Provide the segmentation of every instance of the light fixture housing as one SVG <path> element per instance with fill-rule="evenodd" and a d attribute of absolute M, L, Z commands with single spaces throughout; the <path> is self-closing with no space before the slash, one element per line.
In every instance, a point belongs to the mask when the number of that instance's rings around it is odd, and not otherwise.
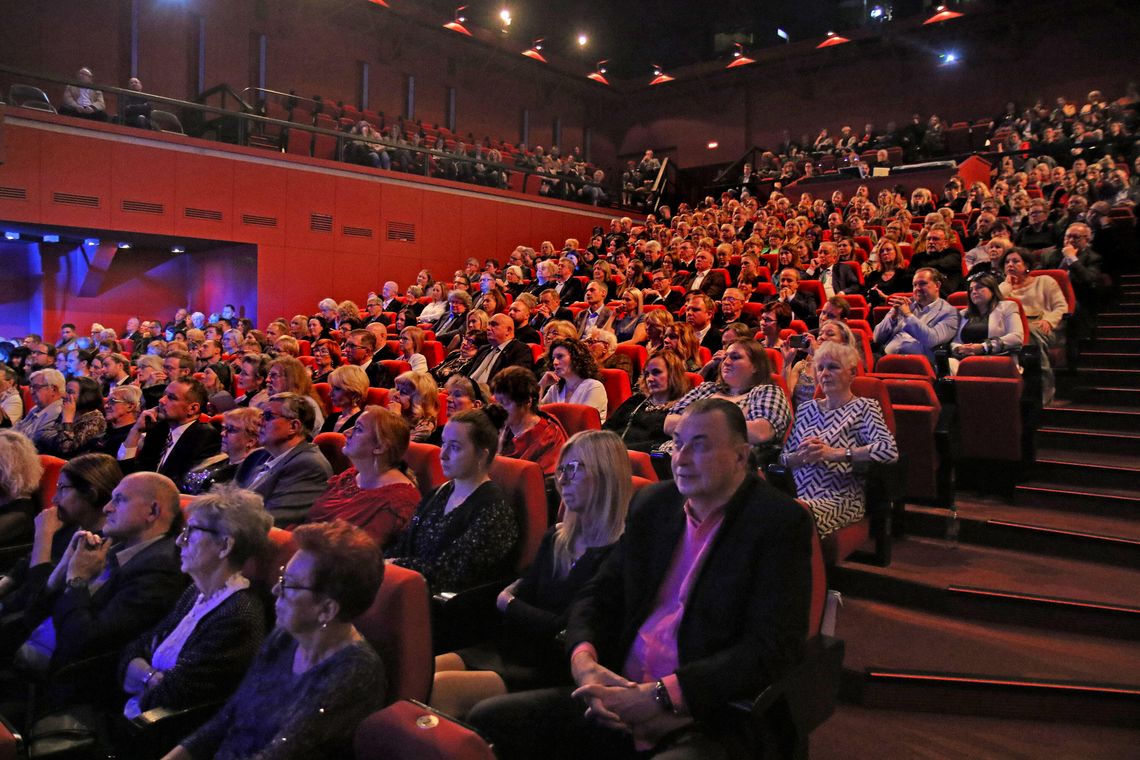
<path fill-rule="evenodd" d="M 936 13 L 922 23 L 925 25 L 939 23 L 962 17 L 963 13 L 950 10 L 941 5 L 936 8 Z"/>
<path fill-rule="evenodd" d="M 385 8 L 389 8 L 390 6 L 386 0 L 367 0 L 372 4 Z"/>
<path fill-rule="evenodd" d="M 588 36 L 584 33 L 580 33 L 577 37 L 577 43 L 580 47 L 584 47 L 588 44 L 589 40 Z"/>
<path fill-rule="evenodd" d="M 57 234 L 44 234 L 41 240 L 45 243 L 58 243 L 60 240 L 60 236 Z"/>
<path fill-rule="evenodd" d="M 542 48 L 543 38 L 537 38 L 534 42 L 531 48 L 523 51 L 522 55 L 533 59 L 543 63 L 547 63 L 547 61 L 541 53 Z"/>
<path fill-rule="evenodd" d="M 466 19 L 462 12 L 467 9 L 468 5 L 461 5 L 456 8 L 455 14 L 453 20 L 443 25 L 444 28 L 471 37 L 471 33 L 464 25 Z"/>
<path fill-rule="evenodd" d="M 838 35 L 832 31 L 829 31 L 824 41 L 816 46 L 817 49 L 830 47 L 850 42 L 848 38 Z"/>
<path fill-rule="evenodd" d="M 175 245 L 171 247 L 171 254 L 182 254 L 186 252 L 185 246 Z"/>
<path fill-rule="evenodd" d="M 756 61 L 744 55 L 744 49 L 742 43 L 734 43 L 735 47 L 733 53 L 733 60 L 725 68 L 733 68 L 750 64 L 755 63 Z"/>
<path fill-rule="evenodd" d="M 663 84 L 674 80 L 675 78 L 669 75 L 658 65 L 654 64 L 653 67 L 654 79 L 649 84 L 651 86 Z"/>
<path fill-rule="evenodd" d="M 132 248 L 132 244 L 126 241 L 122 241 L 117 243 L 117 248 L 121 250 L 129 250 Z"/>
<path fill-rule="evenodd" d="M 587 75 L 587 78 L 607 86 L 610 84 L 604 75 L 606 74 L 606 65 L 608 62 L 608 58 L 597 62 L 597 67 L 595 71 Z"/>
<path fill-rule="evenodd" d="M 13 231 L 5 231 L 4 236 L 5 240 L 10 241 L 16 241 L 20 239 L 20 233 Z"/>

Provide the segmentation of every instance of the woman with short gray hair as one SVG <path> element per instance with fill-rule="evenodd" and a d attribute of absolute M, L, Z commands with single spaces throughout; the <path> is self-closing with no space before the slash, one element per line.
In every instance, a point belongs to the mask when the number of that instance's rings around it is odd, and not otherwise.
<path fill-rule="evenodd" d="M 29 438 L 13 429 L 0 430 L 0 546 L 9 546 L 27 542 L 32 537 L 34 516 L 39 510 L 32 497 L 39 486 L 43 471 L 36 449 Z"/>

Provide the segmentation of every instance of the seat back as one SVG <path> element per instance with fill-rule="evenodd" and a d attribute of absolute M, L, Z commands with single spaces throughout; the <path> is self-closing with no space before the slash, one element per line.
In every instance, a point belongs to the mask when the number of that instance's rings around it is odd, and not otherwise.
<path fill-rule="evenodd" d="M 370 387 L 367 392 L 365 402 L 366 406 L 376 405 L 378 406 L 387 407 L 389 396 L 389 389 L 383 388 L 374 388 Z"/>
<path fill-rule="evenodd" d="M 446 480 L 441 468 L 439 447 L 423 443 L 411 442 L 405 455 L 404 460 L 411 471 L 415 474 L 418 487 L 422 495 L 426 495 L 443 484 Z"/>
<path fill-rule="evenodd" d="M 916 377 L 912 379 L 888 378 L 884 380 L 887 388 L 896 422 L 896 440 L 900 452 L 905 452 L 904 458 L 907 474 L 907 497 L 935 501 L 938 497 L 938 471 L 942 464 L 935 438 L 935 432 L 941 412 L 941 404 L 931 383 Z"/>
<path fill-rule="evenodd" d="M 39 88 L 33 86 L 21 84 L 11 84 L 9 91 L 9 100 L 12 104 L 34 108 L 51 112 L 56 112 L 45 92 Z"/>
<path fill-rule="evenodd" d="M 632 363 L 635 378 L 640 376 L 648 360 L 647 350 L 643 345 L 629 342 L 618 343 L 616 348 L 616 352 L 629 357 Z"/>
<path fill-rule="evenodd" d="M 1017 363 L 1012 357 L 1004 356 L 971 356 L 963 359 L 959 365 L 958 376 L 969 377 L 982 377 L 1016 379 L 1020 379 L 1020 374 Z"/>
<path fill-rule="evenodd" d="M 423 355 L 427 362 L 429 369 L 433 368 L 440 364 L 444 360 L 445 356 L 444 348 L 439 341 L 431 340 L 425 340 L 423 347 Z"/>
<path fill-rule="evenodd" d="M 555 417 L 562 425 L 569 436 L 584 430 L 601 430 L 600 414 L 597 409 L 588 405 L 564 403 L 550 403 L 542 405 L 541 409 Z"/>
<path fill-rule="evenodd" d="M 497 455 L 491 467 L 490 477 L 505 493 L 508 501 L 514 508 L 519 521 L 521 538 L 516 566 L 517 571 L 522 574 L 533 560 L 548 525 L 548 510 L 543 471 L 536 463 Z"/>
<path fill-rule="evenodd" d="M 765 348 L 771 372 L 775 374 L 782 374 L 784 367 L 784 358 L 782 352 L 773 348 Z"/>
<path fill-rule="evenodd" d="M 969 304 L 969 294 L 965 291 L 956 291 L 948 295 L 946 300 L 953 306 L 960 309 L 966 308 Z"/>
<path fill-rule="evenodd" d="M 640 477 L 652 482 L 656 482 L 659 478 L 653 466 L 651 457 L 648 453 L 640 451 L 629 450 L 628 452 L 632 473 L 636 477 Z"/>
<path fill-rule="evenodd" d="M 425 700 L 429 697 L 434 667 L 428 587 L 425 578 L 417 572 L 389 563 L 384 569 L 384 579 L 372 605 L 354 621 L 355 626 L 381 657 L 384 662 L 389 682 L 388 697 L 390 702 L 405 699 Z"/>
<path fill-rule="evenodd" d="M 411 371 L 411 366 L 408 362 L 401 360 L 381 360 L 380 364 L 384 366 L 389 373 L 393 380 L 401 374 Z"/>
<path fill-rule="evenodd" d="M 328 461 L 334 473 L 338 474 L 346 470 L 352 464 L 342 452 L 347 438 L 341 433 L 335 432 L 325 432 L 319 434 L 314 438 L 314 442 Z"/>
<path fill-rule="evenodd" d="M 321 400 L 323 407 L 331 412 L 340 410 L 336 407 L 331 402 L 331 384 L 327 382 L 313 383 L 313 388 Z"/>
<path fill-rule="evenodd" d="M 271 527 L 269 533 L 270 546 L 261 556 L 251 557 L 245 564 L 242 570 L 243 575 L 250 581 L 253 587 L 264 593 L 269 593 L 277 582 L 281 567 L 286 565 L 298 548 L 291 532 L 280 528 Z"/>
<path fill-rule="evenodd" d="M 879 401 L 886 425 L 893 435 L 896 431 L 896 423 L 893 412 L 891 400 L 885 382 L 878 378 L 866 376 L 853 378 L 852 385 L 852 391 L 854 395 Z"/>
<path fill-rule="evenodd" d="M 881 357 L 875 366 L 875 373 L 907 375 L 915 375 L 933 380 L 937 376 L 929 361 L 924 355 L 889 354 Z"/>
<path fill-rule="evenodd" d="M 419 701 L 403 700 L 368 716 L 356 729 L 354 740 L 354 755 L 359 760 L 497 760 L 494 751 L 475 731 L 447 716 L 437 712 Z"/>
<path fill-rule="evenodd" d="M 46 508 L 51 505 L 55 493 L 57 489 L 57 483 L 62 467 L 67 463 L 63 459 L 49 455 L 41 454 L 37 456 L 43 468 L 38 491 L 41 506 Z"/>
<path fill-rule="evenodd" d="M 601 380 L 607 395 L 607 414 L 612 415 L 616 409 L 632 395 L 629 375 L 626 371 L 619 369 L 600 369 Z"/>
<path fill-rule="evenodd" d="M 954 384 L 957 401 L 957 418 L 961 449 L 971 458 L 994 461 L 1020 461 L 1022 457 L 1021 439 L 1022 421 L 1020 406 L 1023 387 L 1023 382 L 1013 359 L 1009 357 L 968 357 L 960 363 Z"/>

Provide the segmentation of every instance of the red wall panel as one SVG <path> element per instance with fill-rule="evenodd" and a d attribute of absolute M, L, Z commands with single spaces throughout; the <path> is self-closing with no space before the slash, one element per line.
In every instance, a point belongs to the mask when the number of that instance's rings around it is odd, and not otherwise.
<path fill-rule="evenodd" d="M 43 137 L 40 148 L 41 185 L 44 195 L 42 209 L 45 214 L 64 216 L 71 226 L 107 228 L 110 220 L 111 178 L 107 160 L 107 146 L 100 141 L 88 139 L 81 135 L 54 133 Z"/>
<path fill-rule="evenodd" d="M 175 231 L 178 235 L 219 240 L 232 240 L 233 222 L 233 179 L 235 164 L 231 161 L 220 161 L 215 157 L 179 152 L 177 158 L 176 204 Z"/>
<path fill-rule="evenodd" d="M 285 208 L 282 202 L 282 194 L 287 185 L 289 170 L 283 167 L 273 166 L 252 162 L 241 162 L 234 166 L 234 213 L 233 236 L 235 240 L 256 242 L 277 246 L 285 245 Z"/>
<path fill-rule="evenodd" d="M 166 235 L 173 235 L 175 213 L 175 179 L 177 175 L 177 155 L 163 149 L 123 143 L 112 143 L 109 147 L 111 151 L 111 168 L 112 176 L 110 225 L 114 228 L 129 231 L 151 232 Z"/>
<path fill-rule="evenodd" d="M 495 249 L 493 255 L 501 264 L 505 265 L 509 255 L 518 245 L 532 245 L 531 241 L 532 237 L 531 232 L 532 208 L 518 204 L 501 202 L 495 204 L 495 211 L 497 216 Z"/>
<path fill-rule="evenodd" d="M 335 240 L 335 203 L 337 178 L 330 175 L 301 170 L 291 170 L 286 181 L 285 213 L 286 242 L 289 247 L 305 247 L 332 250 Z M 329 230 L 320 228 L 327 218 L 332 218 Z"/>
<path fill-rule="evenodd" d="M 3 134 L 5 145 L 5 162 L 0 165 L 0 187 L 11 189 L 14 193 L 23 192 L 23 198 L 0 198 L 0 218 L 15 221 L 39 221 L 43 201 L 40 160 L 40 147 L 41 133 L 35 130 L 15 128 L 8 122 Z M 11 111 L 0 107 L 6 118 Z"/>
<path fill-rule="evenodd" d="M 382 234 L 380 209 L 382 192 L 379 182 L 341 177 L 336 180 L 335 232 L 337 249 L 358 254 L 370 254 L 374 259 L 379 253 Z"/>
<path fill-rule="evenodd" d="M 474 256 L 481 261 L 495 255 L 497 238 L 495 227 L 497 223 L 496 202 L 478 198 L 464 197 L 462 204 L 462 215 L 460 219 L 463 233 L 461 251 L 464 258 Z"/>
<path fill-rule="evenodd" d="M 424 249 L 422 239 L 425 218 L 428 224 L 440 218 L 433 207 L 425 213 L 425 191 L 418 188 L 395 184 L 382 186 L 380 212 L 381 227 L 380 232 L 380 251 L 382 259 L 397 258 L 411 258 L 418 259 Z M 415 240 L 410 242 L 400 239 L 388 240 L 389 225 L 393 225 L 393 231 L 405 230 L 407 225 L 413 225 L 415 232 Z M 432 193 L 431 207 L 435 204 L 436 193 Z M 454 224 L 454 217 L 448 222 Z M 439 193 L 439 197 L 444 197 L 444 193 Z"/>
<path fill-rule="evenodd" d="M 462 250 L 463 232 L 461 222 L 463 205 L 461 196 L 447 193 L 431 193 L 428 197 L 424 223 L 420 228 L 419 239 L 422 247 L 424 266 L 431 270 L 436 279 L 450 280 L 452 273 L 461 267 L 464 256 Z"/>

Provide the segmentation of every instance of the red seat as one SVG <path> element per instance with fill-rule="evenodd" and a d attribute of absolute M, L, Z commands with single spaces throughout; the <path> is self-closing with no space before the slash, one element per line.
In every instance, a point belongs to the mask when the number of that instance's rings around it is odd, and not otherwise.
<path fill-rule="evenodd" d="M 423 354 L 430 370 L 440 364 L 444 360 L 445 356 L 444 348 L 440 342 L 433 340 L 425 340 L 423 346 Z"/>
<path fill-rule="evenodd" d="M 971 459 L 990 461 L 1020 461 L 1022 457 L 1021 433 L 1022 423 L 1020 407 L 1023 383 L 1015 361 L 1009 357 L 984 357 L 972 356 L 961 360 L 954 382 L 957 400 L 957 421 L 962 451 Z"/>
<path fill-rule="evenodd" d="M 607 415 L 612 415 L 616 409 L 632 395 L 630 384 L 629 374 L 625 371 L 620 369 L 600 369 L 601 381 L 605 389 L 608 401 L 607 406 Z"/>
<path fill-rule="evenodd" d="M 597 409 L 587 405 L 564 403 L 548 403 L 539 408 L 557 418 L 565 429 L 568 435 L 573 435 L 584 430 L 601 430 L 600 414 Z"/>
<path fill-rule="evenodd" d="M 881 357 L 875 366 L 875 374 L 914 375 L 928 379 L 932 381 L 936 378 L 936 374 L 928 359 L 921 355 L 892 354 Z"/>
<path fill-rule="evenodd" d="M 799 292 L 804 292 L 812 295 L 816 302 L 817 308 L 826 302 L 826 295 L 822 283 L 817 280 L 800 280 L 797 287 Z"/>
<path fill-rule="evenodd" d="M 936 440 L 936 430 L 941 410 L 941 405 L 932 384 L 916 377 L 912 379 L 890 378 L 885 380 L 897 426 L 896 437 L 899 451 L 905 454 L 908 498 L 935 501 L 940 499 L 938 474 L 943 464 Z"/>
<path fill-rule="evenodd" d="M 516 570 L 521 575 L 532 562 L 548 526 L 548 508 L 543 471 L 536 463 L 497 455 L 491 467 L 490 477 L 504 492 L 508 501 L 514 508 L 519 521 L 521 536 Z"/>
<path fill-rule="evenodd" d="M 961 309 L 968 307 L 969 303 L 969 294 L 965 291 L 956 291 L 948 295 L 946 299 L 952 306 Z"/>
<path fill-rule="evenodd" d="M 39 460 L 43 468 L 38 492 L 42 509 L 50 506 L 57 488 L 57 482 L 61 471 L 66 461 L 55 456 L 39 454 Z"/>
<path fill-rule="evenodd" d="M 389 701 L 405 699 L 427 699 L 430 693 L 434 664 L 432 649 L 429 596 L 426 582 L 422 575 L 412 570 L 389 564 L 384 569 L 384 579 L 372 605 L 354 621 L 355 626 L 381 657 L 385 665 L 389 684 L 387 693 Z"/>
<path fill-rule="evenodd" d="M 446 481 L 441 468 L 439 447 L 423 443 L 411 442 L 405 455 L 404 461 L 415 475 L 420 492 L 425 496 Z"/>
<path fill-rule="evenodd" d="M 532 358 L 536 365 L 543 357 L 545 353 L 544 347 L 540 344 L 528 344 L 532 354 Z"/>
<path fill-rule="evenodd" d="M 690 390 L 697 387 L 705 382 L 703 378 L 699 373 L 693 372 L 686 372 L 689 382 Z"/>
<path fill-rule="evenodd" d="M 861 287 L 864 283 L 864 278 L 860 262 L 856 261 L 845 261 L 840 263 L 847 266 L 853 270 L 856 275 L 858 281 Z M 843 295 L 847 298 L 846 294 Z"/>
<path fill-rule="evenodd" d="M 653 466 L 651 456 L 646 452 L 630 450 L 628 453 L 633 475 L 654 482 L 659 479 L 657 474 Z"/>
<path fill-rule="evenodd" d="M 355 757 L 359 760 L 495 760 L 496 756 L 493 750 L 475 731 L 418 701 L 405 700 L 398 702 L 369 716 L 357 728 L 354 739 Z"/>
<path fill-rule="evenodd" d="M 280 568 L 286 565 L 296 551 L 297 547 L 291 531 L 279 528 L 271 527 L 268 535 L 271 546 L 267 552 L 261 556 L 249 558 L 242 569 L 243 575 L 257 588 L 269 593 L 278 580 Z"/>
<path fill-rule="evenodd" d="M 303 339 L 299 339 L 298 341 L 300 356 L 311 356 L 311 341 Z"/>
<path fill-rule="evenodd" d="M 348 469 L 351 463 L 343 453 L 343 448 L 347 439 L 342 433 L 334 432 L 319 433 L 313 440 L 328 461 L 334 472 L 338 474 Z"/>
<path fill-rule="evenodd" d="M 765 348 L 769 363 L 771 372 L 775 374 L 782 374 L 784 365 L 784 360 L 782 352 L 773 348 Z"/>
<path fill-rule="evenodd" d="M 699 360 L 702 366 L 712 360 L 712 354 L 711 350 L 704 346 L 700 346 L 698 353 Z"/>
<path fill-rule="evenodd" d="M 847 321 L 848 325 L 854 327 L 851 321 L 863 321 L 868 318 L 870 307 L 864 296 L 860 294 L 844 294 L 843 296 L 850 306 L 850 313 Z"/>
<path fill-rule="evenodd" d="M 636 495 L 640 490 L 656 481 L 636 475 L 631 476 L 631 484 L 633 488 L 633 494 Z"/>
<path fill-rule="evenodd" d="M 643 345 L 630 342 L 617 343 L 616 353 L 628 356 L 631 360 L 635 377 L 640 377 L 648 360 L 647 350 Z"/>
<path fill-rule="evenodd" d="M 393 380 L 397 377 L 405 372 L 411 371 L 411 366 L 408 362 L 401 360 L 381 360 L 380 364 L 384 366 Z"/>
<path fill-rule="evenodd" d="M 367 392 L 365 402 L 365 406 L 376 405 L 386 407 L 389 399 L 389 389 L 383 388 L 374 388 L 370 387 Z"/>
<path fill-rule="evenodd" d="M 313 388 L 320 398 L 324 408 L 330 410 L 330 412 L 339 411 L 339 408 L 333 405 L 331 399 L 331 384 L 326 382 L 313 383 Z"/>

